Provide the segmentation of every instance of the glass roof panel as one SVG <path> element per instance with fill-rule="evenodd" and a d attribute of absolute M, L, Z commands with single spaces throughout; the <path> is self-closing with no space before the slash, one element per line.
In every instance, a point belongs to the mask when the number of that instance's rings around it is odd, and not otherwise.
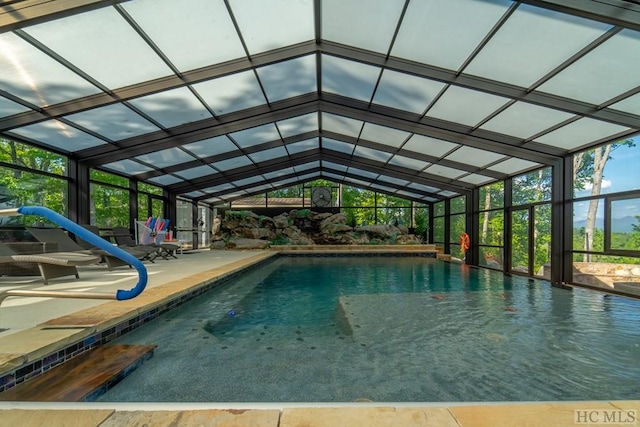
<path fill-rule="evenodd" d="M 425 196 L 413 193 L 409 191 L 403 190 L 399 190 L 395 193 L 397 197 L 398 196 L 403 196 L 416 199 L 425 200 L 434 200 L 429 198 L 425 198 Z"/>
<path fill-rule="evenodd" d="M 399 185 L 404 186 L 409 184 L 409 181 L 404 180 L 396 178 L 383 175 L 379 175 L 378 180 L 379 180 Z"/>
<path fill-rule="evenodd" d="M 167 128 L 212 117 L 210 113 L 187 87 L 182 87 L 171 90 L 157 93 L 152 95 L 130 100 L 129 103 L 136 107 Z"/>
<path fill-rule="evenodd" d="M 554 126 L 565 120 L 573 117 L 573 115 L 562 111 L 546 108 L 523 102 L 516 102 L 481 126 L 480 128 L 491 131 L 526 139 L 544 130 Z"/>
<path fill-rule="evenodd" d="M 335 57 L 327 55 L 322 55 L 322 91 L 356 99 L 368 102 L 370 101 L 377 81 L 380 74 L 380 68 L 345 59 Z"/>
<path fill-rule="evenodd" d="M 233 185 L 229 183 L 225 183 L 216 186 L 208 187 L 204 189 L 200 190 L 209 193 L 214 193 L 223 191 L 231 189 L 235 189 Z"/>
<path fill-rule="evenodd" d="M 200 157 L 207 157 L 237 150 L 237 146 L 230 141 L 225 135 L 207 139 L 184 145 L 183 147 Z"/>
<path fill-rule="evenodd" d="M 535 167 L 542 166 L 540 164 L 522 159 L 516 158 L 511 158 L 495 165 L 486 168 L 493 171 L 499 172 L 510 175 L 516 174 L 524 171 L 532 169 Z"/>
<path fill-rule="evenodd" d="M 263 162 L 267 160 L 284 157 L 288 155 L 286 150 L 283 145 L 279 147 L 277 147 L 261 151 L 249 154 L 248 156 L 255 162 Z"/>
<path fill-rule="evenodd" d="M 195 84 L 192 86 L 207 104 L 212 109 L 216 115 L 221 115 L 265 104 L 266 102 L 257 80 L 252 70 L 230 75 Z"/>
<path fill-rule="evenodd" d="M 408 150 L 440 158 L 458 146 L 458 145 L 450 142 L 418 134 L 414 134 L 401 149 Z"/>
<path fill-rule="evenodd" d="M 110 163 L 102 165 L 101 167 L 131 176 L 152 171 L 153 169 L 136 161 L 128 159 L 125 159 L 120 161 Z"/>
<path fill-rule="evenodd" d="M 369 123 L 365 123 L 360 138 L 366 140 L 375 142 L 395 147 L 400 147 L 407 139 L 411 134 L 407 132 L 392 128 Z"/>
<path fill-rule="evenodd" d="M 387 53 L 404 5 L 404 0 L 352 0 L 347 2 L 343 0 L 322 0 L 322 35 L 323 39 L 382 53 Z"/>
<path fill-rule="evenodd" d="M 322 115 L 322 130 L 334 132 L 348 136 L 357 137 L 359 136 L 363 126 L 363 121 L 358 120 L 323 112 Z"/>
<path fill-rule="evenodd" d="M 254 54 L 314 39 L 314 20 L 313 1 L 299 1 L 293 2 L 285 0 L 229 0 L 230 5 L 250 54 Z"/>
<path fill-rule="evenodd" d="M 271 179 L 293 174 L 295 173 L 294 169 L 291 167 L 263 174 L 263 177 L 268 180 Z"/>
<path fill-rule="evenodd" d="M 295 178 L 291 178 L 283 180 L 279 180 L 272 183 L 275 186 L 281 186 L 298 182 L 299 179 L 296 176 Z"/>
<path fill-rule="evenodd" d="M 392 154 L 387 152 L 370 148 L 360 146 L 356 146 L 353 155 L 383 162 L 387 162 L 391 158 Z"/>
<path fill-rule="evenodd" d="M 640 75 L 637 71 L 640 67 L 640 55 L 632 55 L 628 53 L 640 51 L 640 32 L 629 30 L 623 30 L 565 69 L 537 89 L 541 91 L 596 104 L 600 104 L 631 89 L 640 86 Z"/>
<path fill-rule="evenodd" d="M 312 173 L 301 175 L 298 177 L 298 181 L 301 182 L 314 178 L 314 179 L 319 177 L 319 175 L 316 171 L 316 173 Z"/>
<path fill-rule="evenodd" d="M 121 4 L 161 50 L 180 71 L 186 71 L 238 58 L 245 56 L 245 52 L 225 6 L 223 0 L 181 0 L 178 4 L 173 0 L 138 0 L 131 2 L 125 2 Z M 215 41 L 215 50 L 203 40 Z"/>
<path fill-rule="evenodd" d="M 252 164 L 251 160 L 245 156 L 240 156 L 232 158 L 214 163 L 211 165 L 222 172 L 234 169 Z"/>
<path fill-rule="evenodd" d="M 112 6 L 98 9 L 25 28 L 24 30 L 85 72 L 109 88 L 113 89 L 173 74 L 171 70 L 151 48 L 117 12 Z"/>
<path fill-rule="evenodd" d="M 183 180 L 175 176 L 171 175 L 162 175 L 160 176 L 151 178 L 146 181 L 148 181 L 158 185 L 170 185 L 175 184 L 181 182 L 183 182 Z"/>
<path fill-rule="evenodd" d="M 254 176 L 232 182 L 232 184 L 238 187 L 247 185 L 263 181 L 263 177 L 258 175 L 257 175 L 255 176 Z"/>
<path fill-rule="evenodd" d="M 468 125 L 473 126 L 492 113 L 497 109 L 507 103 L 510 99 L 451 85 L 443 95 L 428 112 L 427 116 Z"/>
<path fill-rule="evenodd" d="M 316 55 L 310 55 L 277 63 L 256 69 L 270 103 L 272 102 L 308 93 L 317 91 L 316 74 Z"/>
<path fill-rule="evenodd" d="M 318 131 L 319 126 L 318 123 L 318 113 L 310 113 L 305 115 L 295 117 L 277 122 L 277 126 L 283 138 L 301 134 L 307 132 Z"/>
<path fill-rule="evenodd" d="M 457 178 L 461 181 L 469 183 L 476 185 L 481 185 L 491 181 L 495 180 L 495 178 L 493 178 L 478 174 L 472 174 L 459 178 Z"/>
<path fill-rule="evenodd" d="M 430 163 L 407 157 L 399 155 L 395 155 L 389 162 L 391 164 L 407 168 L 411 170 L 419 171 L 430 165 Z"/>
<path fill-rule="evenodd" d="M 389 192 L 391 193 L 395 193 L 397 190 L 398 189 L 394 188 L 378 184 L 374 183 L 373 183 L 369 186 L 372 188 L 376 190 Z"/>
<path fill-rule="evenodd" d="M 351 174 L 357 175 L 374 179 L 378 176 L 378 174 L 373 172 L 367 171 L 357 168 L 353 167 L 349 167 L 347 172 Z"/>
<path fill-rule="evenodd" d="M 340 181 L 344 180 L 344 176 L 335 174 L 330 172 L 321 171 L 321 176 L 332 179 L 336 181 Z"/>
<path fill-rule="evenodd" d="M 315 162 L 310 162 L 299 165 L 294 166 L 294 170 L 299 173 L 299 172 L 307 170 L 314 168 L 318 168 L 320 166 L 320 162 L 318 161 L 313 161 Z"/>
<path fill-rule="evenodd" d="M 354 149 L 354 145 L 344 142 L 328 138 L 322 138 L 322 150 L 331 150 L 345 153 L 351 155 Z"/>
<path fill-rule="evenodd" d="M 511 2 L 506 0 L 487 0 L 483 1 L 469 0 L 424 0 L 410 2 L 392 50 L 392 55 L 449 69 L 457 70 L 474 50 L 478 44 L 506 11 Z"/>
<path fill-rule="evenodd" d="M 525 87 L 530 86 L 608 30 L 610 26 L 601 23 L 524 4 L 521 4 L 497 33 L 471 62 L 464 72 Z"/>
<path fill-rule="evenodd" d="M 416 183 L 412 183 L 410 187 L 417 190 L 421 190 L 423 191 L 432 193 L 440 191 L 442 189 L 434 187 Z"/>
<path fill-rule="evenodd" d="M 634 95 L 616 103 L 611 105 L 609 108 L 638 115 L 640 115 L 640 92 L 639 94 Z"/>
<path fill-rule="evenodd" d="M 452 191 L 444 190 L 439 193 L 439 194 L 445 197 L 450 197 L 454 196 L 459 194 L 457 193 Z"/>
<path fill-rule="evenodd" d="M 347 167 L 343 165 L 323 160 L 322 162 L 322 166 L 325 167 L 338 171 L 345 172 L 347 171 Z"/>
<path fill-rule="evenodd" d="M 430 166 L 422 172 L 430 174 L 444 177 L 452 179 L 455 179 L 462 175 L 468 172 L 435 164 Z"/>
<path fill-rule="evenodd" d="M 444 158 L 446 159 L 460 163 L 467 164 L 479 167 L 483 167 L 498 160 L 502 159 L 506 156 L 489 151 L 468 147 L 462 146 Z"/>
<path fill-rule="evenodd" d="M 33 104 L 42 107 L 97 93 L 99 89 L 33 46 L 12 33 L 0 34 L 0 83 L 0 89 L 5 90 L 16 96 Z M 5 108 L 1 105 L 5 102 L 0 102 L 0 113 Z M 18 104 L 14 104 L 14 108 L 24 108 Z"/>
<path fill-rule="evenodd" d="M 537 138 L 535 141 L 556 147 L 568 149 L 573 149 L 617 134 L 630 129 L 621 126 L 601 121 L 588 118 L 583 118 L 578 120 Z"/>
<path fill-rule="evenodd" d="M 36 123 L 31 125 L 11 130 L 10 133 L 36 141 L 71 152 L 106 144 L 106 142 L 87 133 L 79 130 L 60 121 L 56 120 L 48 120 L 48 121 Z"/>
<path fill-rule="evenodd" d="M 319 138 L 314 138 L 312 139 L 306 140 L 286 145 L 287 150 L 290 155 L 294 154 L 313 149 L 319 149 Z"/>
<path fill-rule="evenodd" d="M 194 198 L 204 196 L 205 194 L 205 193 L 198 191 L 191 191 L 193 192 L 185 193 L 181 194 L 182 196 Z"/>
<path fill-rule="evenodd" d="M 204 176 L 215 174 L 216 172 L 214 169 L 206 165 L 188 169 L 175 172 L 175 174 L 185 179 L 193 179 L 198 178 Z"/>
<path fill-rule="evenodd" d="M 345 181 L 356 185 L 364 188 L 368 188 L 371 184 L 371 182 L 366 181 L 345 176 L 344 179 Z"/>
<path fill-rule="evenodd" d="M 418 114 L 422 114 L 426 108 L 445 86 L 443 83 L 390 70 L 384 70 L 382 76 L 381 80 L 374 96 L 373 103 L 412 112 Z"/>
<path fill-rule="evenodd" d="M 136 136 L 160 130 L 160 129 L 129 108 L 121 104 L 113 104 L 107 106 L 85 111 L 67 116 L 65 118 L 87 129 L 91 130 L 112 140 L 119 140 Z"/>
<path fill-rule="evenodd" d="M 137 160 L 150 164 L 158 168 L 161 168 L 196 160 L 197 159 L 177 147 L 171 148 L 146 154 L 136 157 Z"/>
<path fill-rule="evenodd" d="M 280 140 L 280 136 L 277 129 L 273 123 L 263 125 L 246 129 L 229 134 L 230 137 L 242 148 L 252 146 L 271 141 Z"/>
<path fill-rule="evenodd" d="M 30 110 L 29 108 L 1 96 L 0 97 L 0 117 L 4 117 Z M 0 47 L 0 53 L 2 50 Z M 0 85 L 4 85 L 1 82 Z"/>

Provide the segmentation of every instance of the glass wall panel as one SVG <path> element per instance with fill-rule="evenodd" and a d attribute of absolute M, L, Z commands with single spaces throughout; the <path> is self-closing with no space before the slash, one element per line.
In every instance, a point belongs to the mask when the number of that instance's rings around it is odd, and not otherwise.
<path fill-rule="evenodd" d="M 479 232 L 480 230 L 479 241 L 480 245 L 503 246 L 504 242 L 503 243 L 504 217 L 504 212 L 501 210 L 497 210 L 493 211 L 480 212 L 479 223 Z"/>
<path fill-rule="evenodd" d="M 187 245 L 192 245 L 193 243 L 195 228 L 194 230 L 193 204 L 189 201 L 181 199 L 176 200 L 176 213 L 177 217 L 176 226 L 176 239 L 185 241 Z"/>
<path fill-rule="evenodd" d="M 503 247 L 495 247 L 481 246 L 479 249 L 480 257 L 479 261 L 479 265 L 490 268 L 495 269 L 503 270 Z"/>
<path fill-rule="evenodd" d="M 64 216 L 68 216 L 68 182 L 64 179 L 53 176 L 27 172 L 2 166 L 0 166 L 0 209 L 17 208 L 23 206 L 42 206 L 50 209 Z M 11 224 L 25 224 L 32 225 L 43 220 L 38 217 L 29 215 L 25 216 L 0 217 L 0 224 L 4 225 Z"/>
<path fill-rule="evenodd" d="M 94 169 L 90 169 L 90 179 L 93 181 L 97 181 L 103 183 L 121 187 L 127 190 L 129 185 L 129 181 L 127 178 L 112 174 L 102 171 Z"/>
<path fill-rule="evenodd" d="M 122 227 L 129 228 L 130 224 L 129 190 L 95 183 L 90 183 L 90 223 L 101 228 Z"/>
<path fill-rule="evenodd" d="M 466 196 L 461 196 L 450 199 L 450 214 L 465 213 L 466 211 Z"/>
<path fill-rule="evenodd" d="M 487 210 L 500 208 L 504 207 L 504 181 L 500 181 L 486 186 L 481 187 L 479 191 L 480 210 Z"/>
<path fill-rule="evenodd" d="M 610 225 L 611 241 L 611 249 L 616 250 L 627 250 L 640 251 L 640 198 L 630 198 L 632 199 L 614 200 L 611 201 L 611 221 Z"/>
<path fill-rule="evenodd" d="M 551 197 L 552 182 L 551 177 L 551 168 L 549 167 L 513 178 L 513 186 L 512 197 L 514 206 L 545 201 L 549 201 Z"/>
<path fill-rule="evenodd" d="M 445 212 L 444 207 L 444 201 L 441 201 L 434 204 L 434 217 L 436 217 L 444 215 Z"/>
<path fill-rule="evenodd" d="M 461 237 L 464 233 L 468 233 L 466 229 L 466 214 L 457 214 L 455 215 L 451 215 L 450 218 L 449 231 L 450 229 L 449 239 L 451 246 L 450 253 L 455 256 L 457 256 L 462 259 L 465 259 L 466 253 L 463 249 L 460 243 Z"/>
<path fill-rule="evenodd" d="M 529 270 L 529 227 L 530 219 L 528 210 L 518 210 L 512 212 L 512 263 L 511 270 L 515 272 L 525 273 L 528 274 Z"/>
<path fill-rule="evenodd" d="M 434 242 L 437 243 L 444 243 L 445 230 L 444 227 L 445 221 L 444 217 L 436 217 L 438 218 L 434 218 L 434 231 L 433 229 L 434 237 Z"/>
<path fill-rule="evenodd" d="M 551 242 L 551 205 L 548 204 L 534 206 L 534 265 L 533 274 L 536 275 L 550 278 L 550 264 Z"/>
<path fill-rule="evenodd" d="M 421 236 L 423 243 L 428 243 L 429 219 L 429 206 L 427 205 L 417 204 L 414 209 L 415 215 L 414 219 L 415 235 L 417 236 Z"/>
<path fill-rule="evenodd" d="M 594 199 L 586 201 L 574 202 L 573 207 L 573 250 L 592 252 L 591 251 L 601 252 L 604 251 L 604 199 Z M 589 261 L 589 255 L 584 253 L 584 261 Z"/>
<path fill-rule="evenodd" d="M 25 144 L 0 137 L 0 162 L 27 168 L 48 173 L 62 176 L 66 176 L 67 172 L 67 158 L 63 156 Z"/>

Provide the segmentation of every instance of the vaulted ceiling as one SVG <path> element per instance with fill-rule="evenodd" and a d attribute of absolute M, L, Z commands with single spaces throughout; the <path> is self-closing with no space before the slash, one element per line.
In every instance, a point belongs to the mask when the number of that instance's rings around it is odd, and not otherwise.
<path fill-rule="evenodd" d="M 90 166 L 163 187 L 178 195 L 212 204 L 320 178 L 350 184 L 418 201 L 433 201 L 469 192 L 475 187 L 547 165 L 555 165 L 572 152 L 638 134 L 640 127 L 640 8 L 637 1 L 609 0 L 264 0 L 188 0 L 74 1 L 16 0 L 0 3 L 0 135 L 51 149 Z"/>

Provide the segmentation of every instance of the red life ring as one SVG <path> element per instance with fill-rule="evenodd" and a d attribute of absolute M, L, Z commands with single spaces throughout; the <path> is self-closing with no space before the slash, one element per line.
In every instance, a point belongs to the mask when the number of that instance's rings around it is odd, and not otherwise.
<path fill-rule="evenodd" d="M 469 249 L 470 245 L 470 238 L 468 234 L 466 233 L 462 233 L 460 236 L 460 243 L 461 249 L 465 252 Z"/>

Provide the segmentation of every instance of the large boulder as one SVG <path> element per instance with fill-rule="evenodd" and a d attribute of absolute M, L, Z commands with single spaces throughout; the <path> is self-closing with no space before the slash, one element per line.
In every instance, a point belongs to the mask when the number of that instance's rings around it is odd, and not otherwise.
<path fill-rule="evenodd" d="M 262 240 L 258 239 L 238 238 L 231 238 L 226 245 L 230 249 L 264 249 L 269 246 L 269 242 Z"/>
<path fill-rule="evenodd" d="M 283 213 L 273 218 L 274 225 L 276 229 L 283 229 L 289 226 L 289 218 L 287 213 Z"/>
<path fill-rule="evenodd" d="M 412 234 L 400 234 L 402 235 L 398 235 L 396 239 L 396 243 L 400 245 L 414 245 L 421 244 L 421 243 L 420 239 L 416 236 Z"/>
<path fill-rule="evenodd" d="M 226 242 L 223 240 L 218 240 L 216 241 L 212 241 L 209 246 L 211 250 L 221 250 L 226 248 Z"/>
<path fill-rule="evenodd" d="M 347 220 L 346 216 L 347 215 L 343 213 L 339 213 L 337 214 L 327 214 L 325 215 L 330 215 L 322 219 L 320 223 L 320 229 L 321 229 L 331 224 L 337 224 L 346 225 Z"/>
<path fill-rule="evenodd" d="M 398 235 L 402 234 L 398 228 L 392 225 L 387 224 L 383 225 L 370 225 L 366 226 L 356 227 L 355 231 L 361 233 L 366 233 L 370 238 L 387 239 L 395 239 Z"/>

